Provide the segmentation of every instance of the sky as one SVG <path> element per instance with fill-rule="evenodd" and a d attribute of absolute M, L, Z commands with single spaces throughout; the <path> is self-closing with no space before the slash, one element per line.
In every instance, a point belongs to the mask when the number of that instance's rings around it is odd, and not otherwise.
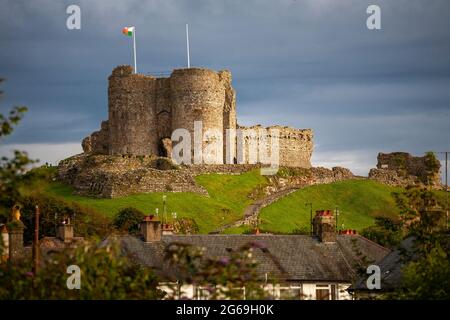
<path fill-rule="evenodd" d="M 375 164 L 378 152 L 406 151 L 418 156 L 428 151 L 450 151 L 450 0 L 338 0 L 197 0 L 109 1 L 103 0 L 76 1 L 22 0 L 0 0 L 0 77 L 7 79 L 0 89 L 4 94 L 0 102 L 0 113 L 5 113 L 14 105 L 26 105 L 30 110 L 12 135 L 0 141 L 0 156 L 8 156 L 13 149 L 27 150 L 31 156 L 45 162 L 54 163 L 81 151 L 81 139 L 100 128 L 100 122 L 107 119 L 107 78 L 116 65 L 132 64 L 132 40 L 121 33 L 122 27 L 136 25 L 138 71 L 142 73 L 169 72 L 174 69 L 186 67 L 185 23 L 189 23 L 191 66 L 231 70 L 237 97 L 238 123 L 243 125 L 260 124 L 268 126 L 274 124 L 313 129 L 315 147 L 312 160 L 315 166 L 345 166 L 360 175 L 366 175 Z M 369 30 L 366 25 L 367 6 L 377 4 L 381 10 L 381 30 Z M 81 8 L 81 30 L 68 30 L 66 8 L 73 3 Z"/>

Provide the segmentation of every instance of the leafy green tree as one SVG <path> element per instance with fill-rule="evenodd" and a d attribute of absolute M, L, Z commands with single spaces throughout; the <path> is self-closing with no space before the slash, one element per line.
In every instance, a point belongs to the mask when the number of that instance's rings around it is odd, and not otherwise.
<path fill-rule="evenodd" d="M 393 194 L 400 211 L 404 236 L 415 238 L 415 246 L 414 253 L 421 254 L 428 254 L 434 248 L 436 244 L 446 240 L 448 238 L 445 234 L 446 229 L 444 212 L 439 205 L 438 199 L 435 192 L 427 189 L 410 187 L 405 192 Z"/>
<path fill-rule="evenodd" d="M 402 287 L 395 293 L 395 297 L 399 299 L 434 300 L 450 300 L 450 267 L 449 248 L 443 248 L 439 243 L 428 253 L 416 260 L 411 261 L 403 268 L 402 273 L 403 274 Z"/>
<path fill-rule="evenodd" d="M 132 234 L 136 234 L 139 230 L 139 225 L 143 218 L 145 214 L 141 211 L 135 208 L 131 207 L 126 207 L 128 208 L 121 209 L 117 214 L 114 220 L 113 224 L 118 230 L 125 231 Z"/>
<path fill-rule="evenodd" d="M 19 189 L 20 183 L 24 183 L 24 174 L 27 170 L 29 165 L 35 163 L 36 161 L 29 158 L 26 152 L 15 150 L 13 158 L 3 157 L 0 158 L 0 206 L 7 208 L 11 208 L 20 197 Z M 0 113 L 0 139 L 11 134 L 14 128 L 22 119 L 27 110 L 27 108 L 23 106 L 17 106 L 10 111 L 8 115 L 4 115 Z M 0 91 L 0 97 L 4 93 Z M 3 81 L 1 78 L 0 83 Z"/>
<path fill-rule="evenodd" d="M 365 228 L 360 233 L 365 237 L 385 247 L 394 248 L 401 242 L 403 234 L 402 232 L 401 221 L 396 221 L 390 218 L 384 217 L 375 217 L 375 225 Z"/>
<path fill-rule="evenodd" d="M 401 286 L 392 294 L 388 295 L 388 298 L 401 299 L 450 299 L 450 238 L 447 231 L 443 212 L 438 205 L 436 194 L 429 190 L 423 189 L 411 188 L 401 194 L 397 194 L 396 199 L 402 215 L 404 229 L 406 236 L 414 238 L 413 247 L 409 250 L 401 251 L 405 265 L 402 270 L 402 279 Z"/>

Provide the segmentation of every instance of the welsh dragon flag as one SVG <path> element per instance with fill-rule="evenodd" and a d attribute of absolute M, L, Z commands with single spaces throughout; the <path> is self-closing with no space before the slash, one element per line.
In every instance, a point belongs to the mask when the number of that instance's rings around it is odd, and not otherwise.
<path fill-rule="evenodd" d="M 122 29 L 122 33 L 125 35 L 129 36 L 133 36 L 133 34 L 135 31 L 135 27 L 133 26 L 131 27 L 126 27 Z"/>

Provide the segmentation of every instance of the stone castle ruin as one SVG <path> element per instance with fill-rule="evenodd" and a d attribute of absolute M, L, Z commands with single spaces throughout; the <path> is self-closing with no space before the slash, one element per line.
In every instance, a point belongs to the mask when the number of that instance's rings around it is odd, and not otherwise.
<path fill-rule="evenodd" d="M 100 129 L 84 139 L 82 143 L 84 153 L 62 160 L 58 166 L 58 180 L 74 187 L 76 194 L 107 198 L 114 198 L 136 193 L 161 192 L 194 192 L 207 195 L 207 191 L 195 181 L 195 175 L 211 173 L 238 174 L 267 165 L 260 157 L 250 157 L 254 145 L 262 146 L 261 141 L 278 138 L 278 165 L 284 169 L 284 175 L 272 177 L 265 194 L 276 193 L 315 184 L 328 183 L 355 178 L 349 170 L 344 168 L 312 168 L 310 160 L 313 148 L 313 130 L 276 126 L 265 128 L 259 125 L 248 127 L 238 126 L 236 114 L 236 94 L 231 85 L 231 73 L 227 71 L 215 71 L 197 68 L 175 69 L 169 77 L 161 78 L 139 74 L 133 74 L 131 66 L 117 66 L 109 77 L 108 98 L 108 120 L 102 122 Z M 383 154 L 379 153 L 377 168 L 370 171 L 369 178 L 386 184 L 398 186 L 419 185 L 440 186 L 439 171 L 440 163 L 432 156 L 414 157 L 406 153 Z M 181 128 L 195 138 L 199 130 L 202 144 L 207 146 L 216 143 L 217 137 L 204 134 L 215 129 L 221 141 L 231 140 L 234 149 L 223 143 L 219 145 L 221 151 L 214 164 L 203 158 L 191 165 L 178 165 L 173 156 L 181 140 L 173 139 L 173 131 Z M 189 153 L 195 161 L 196 149 L 194 142 Z M 232 129 L 241 132 L 230 139 L 229 133 Z M 265 149 L 266 154 L 273 151 Z M 201 121 L 201 127 L 196 126 Z M 278 131 L 275 136 L 273 130 Z"/>
<path fill-rule="evenodd" d="M 223 70 L 218 72 L 201 68 L 176 69 L 167 78 L 157 78 L 153 76 L 133 73 L 131 66 L 117 66 L 109 77 L 108 98 L 108 120 L 102 122 L 100 129 L 84 139 L 82 143 L 83 149 L 86 154 L 172 157 L 172 151 L 179 141 L 172 141 L 171 137 L 174 130 L 184 128 L 194 137 L 195 132 L 194 123 L 200 120 L 202 124 L 201 130 L 204 147 L 214 142 L 215 137 L 208 137 L 207 131 L 216 130 L 221 134 L 223 150 L 214 164 L 235 163 L 245 164 L 263 163 L 262 159 L 251 157 L 251 147 L 260 142 L 262 135 L 269 140 L 274 138 L 271 133 L 274 129 L 278 129 L 279 165 L 284 166 L 309 168 L 313 147 L 313 134 L 311 129 L 297 129 L 279 126 L 264 128 L 260 126 L 246 127 L 237 125 L 236 110 L 236 94 L 231 84 L 231 72 Z M 227 135 L 227 129 L 241 129 L 242 135 L 235 137 Z M 232 149 L 226 150 L 225 142 L 231 138 Z M 240 158 L 236 151 L 240 146 L 242 151 Z M 194 144 L 192 143 L 192 155 L 194 155 Z M 250 134 L 256 131 L 259 135 Z M 204 158 L 200 163 L 206 163 Z"/>
<path fill-rule="evenodd" d="M 370 169 L 369 178 L 392 186 L 406 186 L 410 185 L 423 186 L 430 186 L 433 188 L 442 188 L 440 173 L 440 163 L 432 153 L 428 153 L 421 157 L 412 155 L 405 152 L 395 152 L 391 153 L 379 153 L 377 159 L 377 168 Z"/>

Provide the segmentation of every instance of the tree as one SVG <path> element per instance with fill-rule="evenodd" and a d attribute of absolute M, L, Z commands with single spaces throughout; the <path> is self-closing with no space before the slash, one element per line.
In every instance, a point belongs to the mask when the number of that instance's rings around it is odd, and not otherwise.
<path fill-rule="evenodd" d="M 121 209 L 116 216 L 113 223 L 115 227 L 119 230 L 134 234 L 139 231 L 139 225 L 142 220 L 144 216 L 143 212 L 135 208 L 131 207 L 126 207 L 128 208 Z"/>
<path fill-rule="evenodd" d="M 19 188 L 20 183 L 23 183 L 24 173 L 26 172 L 29 165 L 35 163 L 36 161 L 29 158 L 26 152 L 15 150 L 13 158 L 3 157 L 0 158 L 0 206 L 11 208 L 20 197 Z M 0 113 L 0 139 L 11 134 L 13 132 L 14 128 L 22 119 L 27 110 L 27 108 L 23 106 L 16 106 L 18 107 L 13 107 L 7 116 Z M 0 97 L 3 92 L 0 90 Z M 3 81 L 1 78 L 0 83 Z"/>
<path fill-rule="evenodd" d="M 438 199 L 435 192 L 421 188 L 409 187 L 402 193 L 395 193 L 394 195 L 398 208 L 399 206 L 404 237 L 415 237 L 415 246 L 414 253 L 421 255 L 428 254 L 434 248 L 437 243 L 446 242 L 448 238 L 445 234 L 446 229 L 444 212 L 439 205 Z"/>
<path fill-rule="evenodd" d="M 402 277 L 401 286 L 392 294 L 387 297 L 398 299 L 450 299 L 450 239 L 449 235 L 446 231 L 446 226 L 443 212 L 440 208 L 435 193 L 425 189 L 409 188 L 404 193 L 396 195 L 397 203 L 401 211 L 406 237 L 413 237 L 413 247 L 409 250 L 400 251 L 405 264 L 402 270 Z"/>
<path fill-rule="evenodd" d="M 395 247 L 400 243 L 402 239 L 402 235 L 401 222 L 385 217 L 375 217 L 375 225 L 363 229 L 361 233 L 363 236 L 383 246 L 391 248 Z"/>

